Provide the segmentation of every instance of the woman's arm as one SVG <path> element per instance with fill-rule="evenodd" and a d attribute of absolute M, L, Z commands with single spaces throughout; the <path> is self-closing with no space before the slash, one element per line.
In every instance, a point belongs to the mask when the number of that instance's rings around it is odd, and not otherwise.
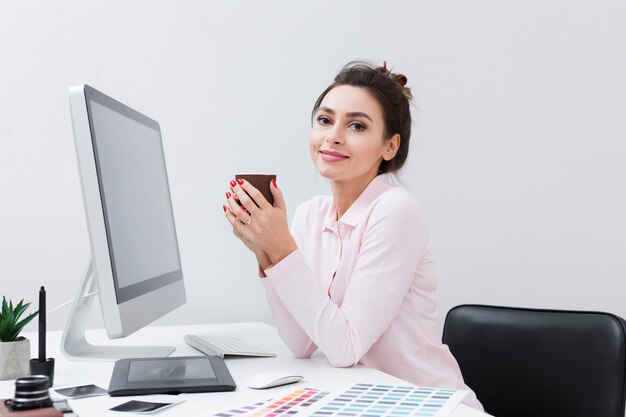
<path fill-rule="evenodd" d="M 269 282 L 284 305 L 299 325 L 335 366 L 351 366 L 357 363 L 386 330 L 398 312 L 401 304 L 412 284 L 416 270 L 424 253 L 426 225 L 414 200 L 402 199 L 399 203 L 393 199 L 385 199 L 379 203 L 370 216 L 353 273 L 341 307 L 330 300 L 326 291 L 313 277 L 313 272 L 301 251 L 297 250 L 266 271 Z"/>
<path fill-rule="evenodd" d="M 233 234 L 238 238 L 255 254 L 259 268 L 259 274 L 261 278 L 265 277 L 264 270 L 270 267 L 273 263 L 271 257 L 266 249 L 278 249 L 279 255 L 274 254 L 274 262 L 277 262 L 293 250 L 297 249 L 297 245 L 288 228 L 286 214 L 286 206 L 281 192 L 273 180 L 270 189 L 274 197 L 274 206 L 270 205 L 260 192 L 246 181 L 240 180 L 230 180 L 231 192 L 226 193 L 228 206 L 223 206 L 224 214 L 232 226 Z M 272 288 L 266 286 L 267 297 L 280 334 L 283 339 L 293 353 L 298 357 L 309 357 L 317 348 L 284 306 Z"/>
<path fill-rule="evenodd" d="M 267 279 L 262 280 L 265 289 L 268 302 L 277 326 L 278 331 L 282 339 L 294 355 L 299 358 L 309 358 L 317 349 L 317 347 L 306 333 L 293 317 L 287 308 L 286 308 L 278 295 Z"/>
<path fill-rule="evenodd" d="M 276 324 L 277 328 L 282 339 L 294 355 L 299 358 L 308 358 L 313 354 L 317 347 L 306 333 L 293 317 L 267 279 L 261 279 L 262 283 L 266 291 L 266 296 Z M 303 221 L 302 206 L 299 206 L 295 211 L 291 229 L 291 233 L 299 248 L 302 244 L 301 228 L 297 225 L 301 225 Z M 266 277 L 265 272 L 262 276 Z"/>

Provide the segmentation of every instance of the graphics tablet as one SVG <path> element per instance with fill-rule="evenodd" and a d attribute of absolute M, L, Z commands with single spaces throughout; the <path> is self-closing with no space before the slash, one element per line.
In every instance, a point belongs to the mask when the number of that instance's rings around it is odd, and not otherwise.
<path fill-rule="evenodd" d="M 118 360 L 115 364 L 108 392 L 112 396 L 142 395 L 151 394 L 172 394 L 202 392 L 231 391 L 236 390 L 236 385 L 223 359 L 215 356 L 204 356 L 197 356 L 152 358 L 133 358 Z"/>

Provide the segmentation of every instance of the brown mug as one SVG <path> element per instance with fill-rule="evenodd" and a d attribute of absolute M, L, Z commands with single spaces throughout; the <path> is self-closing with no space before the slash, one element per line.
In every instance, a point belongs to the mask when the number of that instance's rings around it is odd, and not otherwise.
<path fill-rule="evenodd" d="M 235 174 L 235 179 L 242 179 L 248 182 L 253 186 L 258 189 L 269 203 L 273 205 L 274 201 L 273 196 L 270 189 L 270 184 L 272 180 L 276 180 L 276 174 L 265 174 L 243 173 L 239 174 Z"/>

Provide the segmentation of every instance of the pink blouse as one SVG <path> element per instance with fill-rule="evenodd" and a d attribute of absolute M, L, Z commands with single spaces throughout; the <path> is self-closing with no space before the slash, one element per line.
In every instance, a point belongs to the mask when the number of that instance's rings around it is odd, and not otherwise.
<path fill-rule="evenodd" d="M 437 286 L 430 240 L 425 219 L 417 202 L 404 188 L 391 185 L 389 175 L 381 174 L 372 181 L 342 217 L 338 221 L 332 197 L 323 195 L 312 199 L 296 208 L 291 230 L 299 249 L 264 271 L 268 278 L 262 280 L 281 337 L 296 357 L 307 358 L 319 347 L 333 366 L 346 367 L 361 363 L 417 385 L 469 389 L 464 383 L 457 363 L 446 345 L 442 344 L 437 318 L 436 290 Z M 463 402 L 483 410 L 472 392 Z"/>

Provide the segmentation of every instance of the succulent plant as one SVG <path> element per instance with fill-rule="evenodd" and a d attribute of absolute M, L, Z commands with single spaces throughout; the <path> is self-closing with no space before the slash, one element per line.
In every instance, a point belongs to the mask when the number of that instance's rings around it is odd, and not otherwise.
<path fill-rule="evenodd" d="M 37 316 L 38 312 L 36 311 L 20 320 L 22 316 L 27 310 L 31 303 L 24 304 L 23 298 L 17 305 L 13 306 L 12 300 L 7 303 L 5 296 L 3 296 L 2 305 L 0 312 L 0 342 L 11 342 L 17 340 L 20 333 L 29 322 Z"/>

